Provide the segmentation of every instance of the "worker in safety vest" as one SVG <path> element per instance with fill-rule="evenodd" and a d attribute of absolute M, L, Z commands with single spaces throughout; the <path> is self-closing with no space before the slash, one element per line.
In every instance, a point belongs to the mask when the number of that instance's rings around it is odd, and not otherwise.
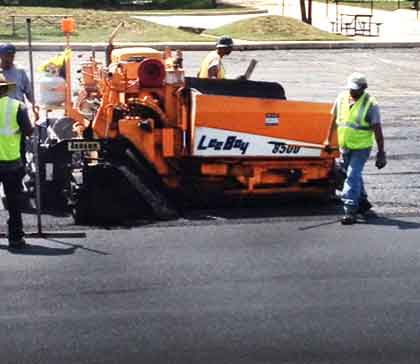
<path fill-rule="evenodd" d="M 369 157 L 373 144 L 373 138 L 377 143 L 376 166 L 379 170 L 387 164 L 384 148 L 384 142 L 379 109 L 376 100 L 365 91 L 368 86 L 366 78 L 363 74 L 357 72 L 351 74 L 348 78 L 346 87 L 348 90 L 341 93 L 336 100 L 332 110 L 333 120 L 334 124 L 337 129 L 338 143 L 340 148 L 342 165 L 346 173 L 346 177 L 341 197 L 344 204 L 344 215 L 341 220 L 342 224 L 352 224 L 356 222 L 356 213 L 365 214 L 373 207 L 367 198 L 367 194 L 365 190 L 362 175 L 363 169 Z"/>
<path fill-rule="evenodd" d="M 222 62 L 222 58 L 226 55 L 228 55 L 232 52 L 233 48 L 233 39 L 227 36 L 223 36 L 218 39 L 216 46 L 216 50 L 209 53 L 202 62 L 200 69 L 197 76 L 198 78 L 225 79 L 225 70 Z"/>
<path fill-rule="evenodd" d="M 26 247 L 24 237 L 22 218 L 20 206 L 20 197 L 22 193 L 22 179 L 24 175 L 24 167 L 22 161 L 20 148 L 22 136 L 31 136 L 33 127 L 29 118 L 27 110 L 24 104 L 8 96 L 16 85 L 14 83 L 6 81 L 2 75 L 0 75 L 0 182 L 3 186 L 9 213 L 8 228 L 8 235 L 9 247 L 18 249 Z"/>
<path fill-rule="evenodd" d="M 1 68 L 0 72 L 6 80 L 15 84 L 16 86 L 9 92 L 8 96 L 22 102 L 28 101 L 32 106 L 32 111 L 37 121 L 39 118 L 39 106 L 35 105 L 34 96 L 32 90 L 31 83 L 24 69 L 19 67 L 14 63 L 16 51 L 16 47 L 12 44 L 0 44 L 0 64 Z M 26 160 L 25 151 L 26 151 L 25 138 L 22 138 L 21 147 L 22 157 L 25 164 L 26 164 Z"/>

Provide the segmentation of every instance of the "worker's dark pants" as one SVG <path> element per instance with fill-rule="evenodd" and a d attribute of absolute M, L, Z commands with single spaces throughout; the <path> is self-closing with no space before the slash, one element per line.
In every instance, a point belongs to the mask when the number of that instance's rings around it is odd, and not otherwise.
<path fill-rule="evenodd" d="M 2 183 L 9 213 L 8 228 L 8 240 L 11 241 L 21 239 L 24 235 L 20 202 L 22 193 L 22 179 L 24 174 L 23 167 L 17 169 L 2 171 L 0 169 L 0 182 Z"/>

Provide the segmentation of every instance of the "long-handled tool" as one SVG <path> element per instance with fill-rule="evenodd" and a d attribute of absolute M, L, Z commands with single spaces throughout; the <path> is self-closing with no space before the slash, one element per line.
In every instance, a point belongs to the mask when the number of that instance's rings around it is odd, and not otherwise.
<path fill-rule="evenodd" d="M 108 44 L 105 51 L 105 57 L 106 65 L 108 66 L 111 62 L 111 54 L 114 48 L 114 46 L 113 42 L 115 38 L 120 30 L 122 28 L 125 26 L 125 22 L 120 22 L 117 26 L 112 32 L 108 40 Z"/>
<path fill-rule="evenodd" d="M 242 77 L 243 79 L 248 80 L 251 76 L 258 62 L 254 59 L 253 58 L 250 62 L 246 71 Z"/>
<path fill-rule="evenodd" d="M 28 237 L 35 238 L 61 237 L 66 238 L 82 238 L 86 237 L 86 233 L 76 232 L 60 232 L 48 233 L 43 231 L 42 226 L 42 217 L 41 194 L 40 165 L 39 151 L 40 137 L 39 126 L 36 125 L 34 131 L 34 140 L 33 138 L 34 149 L 35 177 L 36 199 L 37 230 L 37 232 L 27 234 Z M 28 44 L 29 54 L 30 74 L 32 91 L 34 100 L 35 100 L 34 75 L 32 45 L 31 17 L 26 19 L 27 28 Z"/>

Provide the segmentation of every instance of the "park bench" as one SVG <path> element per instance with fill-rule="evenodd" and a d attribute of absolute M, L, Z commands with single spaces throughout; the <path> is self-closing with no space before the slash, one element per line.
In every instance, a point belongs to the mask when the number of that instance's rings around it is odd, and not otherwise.
<path fill-rule="evenodd" d="M 340 14 L 340 33 L 345 35 L 354 36 L 360 35 L 361 36 L 379 36 L 381 23 L 374 20 L 373 15 L 369 14 Z"/>

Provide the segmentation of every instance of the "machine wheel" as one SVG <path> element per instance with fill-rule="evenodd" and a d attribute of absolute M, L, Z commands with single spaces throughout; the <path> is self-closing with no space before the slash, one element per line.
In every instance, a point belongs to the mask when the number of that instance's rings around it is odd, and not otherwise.
<path fill-rule="evenodd" d="M 153 216 L 151 210 L 126 179 L 117 169 L 111 166 L 98 165 L 89 168 L 85 175 L 85 180 L 83 185 L 77 192 L 73 212 L 74 219 L 76 224 L 85 225 L 115 225 L 128 224 L 136 219 L 149 217 Z"/>

